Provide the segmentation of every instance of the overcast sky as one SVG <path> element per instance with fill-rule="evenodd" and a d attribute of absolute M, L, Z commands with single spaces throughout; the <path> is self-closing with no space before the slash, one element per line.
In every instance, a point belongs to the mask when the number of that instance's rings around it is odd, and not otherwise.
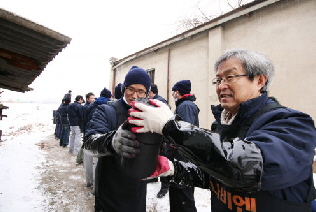
<path fill-rule="evenodd" d="M 196 9 L 195 5 L 205 0 L 161 0 L 157 1 L 147 0 L 93 0 L 89 1 L 79 0 L 56 0 L 52 1 L 34 0 L 1 0 L 0 7 L 32 21 L 72 38 L 72 42 L 48 64 L 42 73 L 30 86 L 34 91 L 23 93 L 4 90 L 1 96 L 1 100 L 15 99 L 28 100 L 61 100 L 64 94 L 70 89 L 73 91 L 73 96 L 80 95 L 84 95 L 89 92 L 93 92 L 98 96 L 103 87 L 109 87 L 110 66 L 109 61 L 110 56 L 120 59 L 171 37 L 175 34 L 176 23 L 184 17 L 192 15 Z M 209 10 L 219 11 L 219 5 L 214 5 Z"/>

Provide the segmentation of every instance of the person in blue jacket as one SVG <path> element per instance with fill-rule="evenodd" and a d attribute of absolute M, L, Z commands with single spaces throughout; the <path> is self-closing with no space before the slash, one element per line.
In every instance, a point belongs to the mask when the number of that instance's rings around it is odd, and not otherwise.
<path fill-rule="evenodd" d="M 114 99 L 120 99 L 122 96 L 122 83 L 118 83 L 115 87 L 114 92 Z"/>
<path fill-rule="evenodd" d="M 191 91 L 191 81 L 189 80 L 181 80 L 174 84 L 172 88 L 173 94 L 173 96 L 175 100 L 176 107 L 175 114 L 178 114 L 183 120 L 192 124 L 196 126 L 199 126 L 199 120 L 198 115 L 200 110 L 194 102 L 196 99 L 195 95 L 190 93 Z"/>
<path fill-rule="evenodd" d="M 86 134 L 84 140 L 84 149 L 99 156 L 96 171 L 95 211 L 118 212 L 146 212 L 146 201 L 147 181 L 133 178 L 127 175 L 121 167 L 121 157 L 134 158 L 137 152 L 132 148 L 125 149 L 126 146 L 125 141 L 130 142 L 124 137 L 134 136 L 131 132 L 123 129 L 121 125 L 125 122 L 128 117 L 128 110 L 132 107 L 128 104 L 137 98 L 146 98 L 150 89 L 151 79 L 147 72 L 143 69 L 134 65 L 128 72 L 122 85 L 122 97 L 110 104 L 102 104 L 97 107 L 90 121 L 86 130 Z"/>
<path fill-rule="evenodd" d="M 84 123 L 85 121 L 84 135 L 84 137 L 86 133 L 86 129 L 89 127 L 89 123 L 92 118 L 94 112 L 99 105 L 106 104 L 110 101 L 112 100 L 112 96 L 111 91 L 104 87 L 100 93 L 100 97 L 96 98 L 87 108 L 87 109 L 83 111 Z M 95 193 L 95 181 L 93 177 L 93 173 L 95 172 L 95 167 L 94 163 L 98 162 L 97 161 L 97 157 L 93 157 L 93 155 L 89 154 L 88 150 L 84 150 L 84 164 L 87 187 L 89 187 L 93 185 L 93 193 Z"/>
<path fill-rule="evenodd" d="M 140 103 L 132 102 L 132 106 L 138 110 L 131 111 L 130 115 L 134 117 L 129 119 L 129 123 L 138 126 L 131 129 L 134 133 L 138 133 L 151 131 L 168 136 L 173 140 L 172 143 L 190 162 L 170 161 L 160 156 L 158 161 L 159 167 L 163 167 L 159 172 L 157 168 L 155 176 L 172 175 L 175 182 L 206 188 L 210 188 L 212 194 L 211 201 L 212 212 L 234 211 L 261 212 L 276 212 L 283 211 L 304 212 L 311 211 L 311 202 L 315 197 L 312 168 L 316 138 L 316 132 L 313 119 L 309 115 L 296 110 L 280 106 L 268 98 L 267 90 L 273 78 L 274 72 L 274 66 L 267 57 L 249 50 L 233 49 L 221 55 L 215 64 L 216 77 L 212 82 L 215 88 L 220 104 L 212 107 L 213 114 L 218 123 L 218 134 L 189 124 L 174 116 L 168 107 L 158 101 L 151 100 L 150 103 L 159 107 L 153 107 Z"/>
<path fill-rule="evenodd" d="M 60 146 L 65 147 L 67 147 L 69 143 L 70 127 L 68 117 L 68 108 L 70 101 L 70 99 L 64 99 L 63 98 L 62 103 L 58 109 L 58 113 L 60 117 L 60 120 L 62 128 L 60 138 Z"/>
<path fill-rule="evenodd" d="M 95 100 L 85 112 L 85 113 L 86 120 L 87 126 L 92 118 L 94 112 L 99 105 L 106 104 L 111 101 L 112 101 L 112 95 L 111 91 L 104 87 L 100 93 L 100 97 L 96 98 Z"/>
<path fill-rule="evenodd" d="M 161 101 L 170 107 L 167 100 L 161 96 L 160 96 L 158 91 L 158 87 L 156 84 L 152 83 L 151 85 L 151 89 L 149 93 L 148 97 L 152 99 L 156 99 Z M 157 195 L 158 198 L 162 198 L 168 193 L 169 187 L 169 179 L 166 177 L 160 177 L 161 187 Z M 166 144 L 164 142 L 162 146 L 161 147 L 160 155 L 165 155 L 165 149 Z M 151 179 L 147 182 L 157 182 L 158 180 L 158 178 L 154 178 L 152 179 Z"/>
<path fill-rule="evenodd" d="M 175 100 L 176 108 L 175 113 L 179 116 L 185 121 L 196 126 L 199 126 L 199 117 L 198 119 L 199 110 L 198 106 L 193 102 L 197 100 L 196 99 L 195 95 L 191 93 L 191 80 L 180 80 L 172 86 L 173 96 Z M 171 182 L 169 188 L 169 194 L 170 212 L 196 212 L 197 210 L 195 206 L 194 191 L 194 186 L 179 185 L 175 183 Z M 179 153 L 177 149 L 171 145 L 166 144 L 164 148 L 164 155 L 170 159 L 183 160 L 183 156 Z M 165 188 L 168 185 L 162 184 Z"/>
<path fill-rule="evenodd" d="M 152 83 L 151 85 L 151 89 L 149 93 L 148 97 L 152 99 L 156 99 L 161 101 L 166 104 L 170 107 L 166 99 L 159 95 L 158 92 L 158 86 L 156 84 Z"/>
<path fill-rule="evenodd" d="M 71 133 L 69 145 L 69 153 L 77 156 L 78 153 L 80 149 L 81 138 L 82 128 L 82 111 L 83 105 L 80 104 L 84 103 L 83 96 L 80 95 L 76 96 L 76 97 L 74 102 L 68 106 L 68 118 L 69 120 Z"/>
<path fill-rule="evenodd" d="M 86 97 L 86 99 L 85 103 L 82 108 L 82 129 L 84 135 L 85 133 L 86 126 L 89 120 L 87 116 L 87 111 L 94 102 L 95 100 L 95 94 L 91 92 L 90 92 L 88 93 L 87 93 L 85 97 Z"/>

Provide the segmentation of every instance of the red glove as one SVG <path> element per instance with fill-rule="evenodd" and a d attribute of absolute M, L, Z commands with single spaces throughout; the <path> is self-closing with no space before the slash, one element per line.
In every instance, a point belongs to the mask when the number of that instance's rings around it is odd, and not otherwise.
<path fill-rule="evenodd" d="M 166 104 L 156 99 L 149 99 L 148 102 L 151 105 L 147 105 L 143 103 L 133 101 L 129 104 L 134 108 L 129 110 L 130 118 L 128 119 L 128 123 L 136 125 L 136 127 L 133 127 L 131 131 L 134 133 L 139 133 L 154 132 L 160 134 L 162 134 L 162 130 L 165 125 L 174 115 Z"/>
<path fill-rule="evenodd" d="M 158 155 L 157 166 L 156 164 L 156 169 L 152 175 L 145 179 L 149 179 L 159 177 L 163 177 L 171 175 L 175 174 L 174 173 L 174 166 L 172 162 L 166 157 Z"/>

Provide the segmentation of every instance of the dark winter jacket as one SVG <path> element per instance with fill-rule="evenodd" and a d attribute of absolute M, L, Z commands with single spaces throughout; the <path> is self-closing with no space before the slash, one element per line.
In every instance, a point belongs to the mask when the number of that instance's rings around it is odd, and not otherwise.
<path fill-rule="evenodd" d="M 59 108 L 58 109 L 58 115 L 60 116 L 60 120 L 61 124 L 68 124 L 69 126 L 68 113 L 68 106 L 70 105 L 66 104 L 61 104 Z"/>
<path fill-rule="evenodd" d="M 94 112 L 99 105 L 106 104 L 110 101 L 110 99 L 105 97 L 100 97 L 96 99 L 91 106 L 87 111 L 87 117 L 88 121 L 91 120 Z"/>
<path fill-rule="evenodd" d="M 263 93 L 260 97 L 242 103 L 240 109 L 231 126 L 220 124 L 220 114 L 223 109 L 219 106 L 212 106 L 213 113 L 219 124 L 220 142 L 218 134 L 198 128 L 194 128 L 180 121 L 169 121 L 164 128 L 164 134 L 171 136 L 178 145 L 178 149 L 200 168 L 195 167 L 189 172 L 183 170 L 181 163 L 175 162 L 176 171 L 175 180 L 186 184 L 190 182 L 196 186 L 207 187 L 208 173 L 211 177 L 210 185 L 212 193 L 212 212 L 227 211 L 255 211 L 259 212 L 296 211 L 310 211 L 309 204 L 299 204 L 314 199 L 313 190 L 312 167 L 316 138 L 316 133 L 313 120 L 309 115 L 289 108 L 279 108 L 263 113 L 253 121 L 244 139 L 233 139 L 237 137 L 240 127 L 259 110 L 272 101 L 268 99 L 267 94 Z M 182 177 L 187 173 L 191 177 Z"/>
<path fill-rule="evenodd" d="M 199 126 L 199 120 L 198 116 L 199 112 L 199 109 L 195 103 L 192 102 L 196 100 L 196 97 L 192 94 L 185 94 L 182 98 L 177 100 L 176 103 L 176 107 L 175 114 L 176 114 L 182 118 L 182 120 L 187 122 L 196 126 Z M 184 159 L 177 149 L 172 146 L 171 147 L 168 143 L 166 145 L 163 152 L 165 156 L 166 156 L 170 159 L 175 159 L 181 161 L 185 160 Z M 169 184 L 174 187 L 181 188 L 185 188 L 188 186 L 178 185 L 174 183 Z"/>
<path fill-rule="evenodd" d="M 170 107 L 167 101 L 165 100 L 167 99 L 165 99 L 161 96 L 157 94 L 152 98 L 155 99 L 160 100 L 161 101 Z"/>
<path fill-rule="evenodd" d="M 75 102 L 69 105 L 68 110 L 68 115 L 70 126 L 78 126 L 82 127 L 82 110 L 83 106 L 79 103 L 75 101 Z"/>
<path fill-rule="evenodd" d="M 86 102 L 82 108 L 82 125 L 83 133 L 85 133 L 86 125 L 88 122 L 87 112 L 88 108 L 94 103 L 91 103 L 87 101 Z"/>
<path fill-rule="evenodd" d="M 104 152 L 107 156 L 99 157 L 96 172 L 97 185 L 96 192 L 96 211 L 119 212 L 146 212 L 146 181 L 131 178 L 125 174 L 121 167 L 121 159 L 114 151 L 111 144 L 112 139 L 118 127 L 127 119 L 129 106 L 121 99 L 116 103 L 109 105 L 105 104 L 99 105 L 93 114 L 92 118 L 89 123 L 84 140 L 84 149 L 90 150 L 95 153 L 104 154 Z M 112 155 L 108 155 L 111 151 Z"/>
<path fill-rule="evenodd" d="M 196 126 L 199 126 L 199 120 L 198 116 L 199 112 L 199 109 L 195 103 L 192 102 L 196 101 L 196 97 L 192 94 L 185 94 L 183 97 L 183 98 L 177 100 L 176 103 L 176 107 L 175 114 L 179 115 L 183 120 L 192 124 Z"/>

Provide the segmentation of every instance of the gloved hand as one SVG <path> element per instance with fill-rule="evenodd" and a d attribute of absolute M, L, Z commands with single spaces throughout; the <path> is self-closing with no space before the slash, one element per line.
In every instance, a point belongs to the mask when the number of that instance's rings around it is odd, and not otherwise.
<path fill-rule="evenodd" d="M 135 133 L 155 132 L 156 133 L 162 134 L 162 132 L 163 128 L 168 121 L 168 120 L 172 118 L 174 114 L 172 112 L 166 104 L 158 100 L 154 99 L 150 99 L 149 98 L 148 103 L 156 107 L 149 106 L 142 103 L 136 102 L 135 101 L 131 102 L 131 106 L 136 109 L 131 109 L 130 108 L 129 113 L 131 117 L 128 118 L 128 122 L 137 126 L 132 128 L 131 131 Z"/>
<path fill-rule="evenodd" d="M 139 142 L 135 140 L 136 138 L 136 136 L 131 132 L 125 129 L 124 128 L 123 130 L 121 125 L 116 132 L 112 139 L 112 146 L 116 153 L 123 157 L 130 158 L 134 158 L 139 152 Z"/>
<path fill-rule="evenodd" d="M 174 175 L 174 166 L 172 162 L 166 157 L 158 155 L 157 166 L 156 164 L 156 169 L 152 175 L 145 179 L 150 179 L 158 177 L 164 177 L 172 175 Z"/>

